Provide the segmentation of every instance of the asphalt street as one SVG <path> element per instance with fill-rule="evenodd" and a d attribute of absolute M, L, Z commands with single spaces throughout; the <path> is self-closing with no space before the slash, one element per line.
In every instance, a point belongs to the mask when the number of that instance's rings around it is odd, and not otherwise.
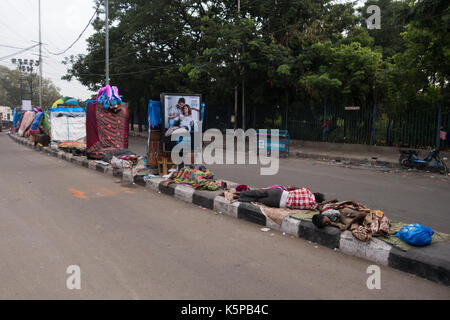
<path fill-rule="evenodd" d="M 12 141 L 5 133 L 0 133 L 0 299 L 123 299 L 366 299 L 450 299 L 450 288 L 388 267 L 381 267 L 381 290 L 369 290 L 366 285 L 369 262 L 277 232 L 262 232 L 257 225 L 215 213 L 156 192 L 145 189 L 29 149 Z M 69 290 L 66 286 L 68 266 L 79 266 L 81 271 L 81 290 Z"/>
<path fill-rule="evenodd" d="M 207 167 L 212 169 L 216 178 L 228 180 L 257 187 L 263 187 L 277 184 L 287 186 L 310 187 L 313 192 L 321 192 L 325 194 L 327 199 L 354 200 L 361 202 L 370 208 L 382 210 L 390 219 L 407 223 L 420 223 L 438 231 L 450 233 L 450 210 L 448 204 L 450 197 L 450 182 L 448 178 L 435 173 L 417 172 L 410 172 L 403 170 L 374 169 L 363 167 L 346 167 L 341 164 L 329 162 L 304 159 L 289 158 L 280 160 L 279 172 L 273 176 L 265 176 L 260 174 L 261 165 L 212 165 Z M 145 155 L 147 140 L 141 137 L 131 137 L 129 147 L 134 152 Z"/>

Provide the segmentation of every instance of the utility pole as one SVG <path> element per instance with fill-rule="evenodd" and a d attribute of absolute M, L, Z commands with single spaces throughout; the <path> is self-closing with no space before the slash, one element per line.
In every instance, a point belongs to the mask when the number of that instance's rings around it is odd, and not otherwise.
<path fill-rule="evenodd" d="M 30 85 L 30 101 L 32 101 L 32 88 L 33 66 L 36 66 L 41 65 L 39 62 L 31 59 L 30 60 L 26 59 L 20 59 L 12 58 L 11 61 L 13 64 L 17 64 L 19 69 L 20 75 L 20 104 L 22 108 L 22 105 L 23 95 L 22 90 L 23 86 L 22 85 L 23 75 L 22 77 L 23 72 L 30 72 L 29 87 Z"/>
<path fill-rule="evenodd" d="M 243 66 L 242 73 L 242 128 L 244 131 L 246 126 L 245 117 L 245 79 L 244 75 L 245 71 L 245 69 Z M 240 0 L 238 0 L 238 12 L 240 12 Z M 244 54 L 245 46 L 243 43 L 242 50 L 242 55 Z"/>
<path fill-rule="evenodd" d="M 235 88 L 235 97 L 234 114 L 234 129 L 237 129 L 237 122 L 238 104 L 238 89 L 236 85 Z M 240 10 L 240 0 L 238 0 L 238 6 L 237 11 L 239 14 Z"/>
<path fill-rule="evenodd" d="M 43 108 L 42 107 L 42 61 L 42 51 L 41 32 L 41 1 L 39 0 L 38 4 L 39 24 L 39 63 L 38 61 L 39 67 L 39 107 Z"/>
<path fill-rule="evenodd" d="M 20 107 L 22 108 L 23 95 L 22 92 L 22 72 L 20 69 Z"/>
<path fill-rule="evenodd" d="M 237 127 L 237 113 L 238 97 L 238 89 L 236 85 L 235 87 L 235 102 L 234 100 L 235 105 L 234 120 L 234 128 L 236 131 Z"/>
<path fill-rule="evenodd" d="M 242 129 L 245 130 L 245 91 L 244 93 L 245 87 L 244 78 L 244 74 L 242 74 L 242 107 Z"/>
<path fill-rule="evenodd" d="M 105 0 L 105 28 L 106 32 L 105 43 L 105 49 L 106 53 L 105 62 L 105 72 L 106 80 L 105 78 L 106 85 L 109 85 L 109 25 L 108 16 L 109 14 L 108 9 L 109 5 L 108 4 L 108 0 Z"/>
<path fill-rule="evenodd" d="M 33 80 L 33 69 L 31 66 L 30 79 L 30 98 L 31 104 L 32 106 L 33 98 L 33 84 L 32 86 Z"/>

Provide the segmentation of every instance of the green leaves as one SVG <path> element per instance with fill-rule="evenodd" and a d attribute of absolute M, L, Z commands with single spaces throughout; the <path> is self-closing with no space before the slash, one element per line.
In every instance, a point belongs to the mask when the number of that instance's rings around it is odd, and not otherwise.
<path fill-rule="evenodd" d="M 276 72 L 281 75 L 289 75 L 291 74 L 290 69 L 291 69 L 289 65 L 283 64 L 278 67 Z"/>
<path fill-rule="evenodd" d="M 217 1 L 116 0 L 110 9 L 113 22 L 110 31 L 110 62 L 111 82 L 117 85 L 127 98 L 134 100 L 130 105 L 138 111 L 146 107 L 139 99 L 158 98 L 161 92 L 188 91 L 202 93 L 210 104 L 233 105 L 235 87 L 245 83 L 246 101 L 247 105 L 256 105 L 262 114 L 278 113 L 272 108 L 288 97 L 289 103 L 296 108 L 309 106 L 311 101 L 328 98 L 339 103 L 358 103 L 370 105 L 376 89 L 379 108 L 404 110 L 417 105 L 417 101 L 432 99 L 430 92 L 440 85 L 447 86 L 450 57 L 449 39 L 445 21 L 450 21 L 448 5 L 444 0 L 412 2 L 408 1 L 368 0 L 359 11 L 351 3 L 326 0 L 274 0 L 241 1 L 241 11 L 237 13 L 237 2 L 233 0 Z M 93 90 L 104 83 L 104 31 L 100 15 L 94 24 L 97 32 L 88 39 L 88 55 L 75 56 L 66 61 L 68 68 L 66 78 L 76 78 Z M 368 30 L 365 26 L 366 9 L 369 4 L 378 4 L 382 11 L 382 30 Z"/>

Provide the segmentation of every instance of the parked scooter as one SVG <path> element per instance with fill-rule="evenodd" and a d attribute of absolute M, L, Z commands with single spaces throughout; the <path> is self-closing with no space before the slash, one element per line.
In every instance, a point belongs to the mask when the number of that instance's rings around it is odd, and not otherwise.
<path fill-rule="evenodd" d="M 427 156 L 423 159 L 419 159 L 418 155 L 418 151 L 414 150 L 400 150 L 401 153 L 399 159 L 399 163 L 402 168 L 414 168 L 423 169 L 429 167 L 429 166 L 433 159 L 435 159 L 434 164 L 431 164 L 433 168 L 436 168 L 440 174 L 448 175 L 448 169 L 445 163 L 441 159 L 439 154 L 439 150 L 433 149 L 430 148 Z"/>

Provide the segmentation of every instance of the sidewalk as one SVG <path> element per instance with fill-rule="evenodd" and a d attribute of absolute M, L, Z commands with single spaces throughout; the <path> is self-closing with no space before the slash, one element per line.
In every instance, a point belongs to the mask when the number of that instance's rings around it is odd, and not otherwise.
<path fill-rule="evenodd" d="M 346 162 L 353 165 L 363 165 L 392 168 L 399 168 L 399 157 L 401 148 L 395 147 L 374 146 L 355 144 L 332 143 L 324 142 L 316 142 L 296 140 L 292 140 L 290 147 L 290 157 L 308 158 L 320 160 L 324 160 L 342 162 Z M 450 152 L 441 152 L 441 156 L 448 166 L 450 165 L 449 159 L 450 157 Z M 428 150 L 420 150 L 419 157 L 425 158 Z"/>
<path fill-rule="evenodd" d="M 290 157 L 305 158 L 328 161 L 333 161 L 345 163 L 351 165 L 367 166 L 389 168 L 401 168 L 398 162 L 401 148 L 395 147 L 375 146 L 356 144 L 334 143 L 324 142 L 317 142 L 298 140 L 291 140 L 290 149 Z M 137 127 L 135 130 L 129 132 L 129 137 L 139 137 L 147 139 L 148 135 L 147 131 L 138 132 Z M 450 151 L 441 152 L 441 157 L 450 169 Z M 419 157 L 424 158 L 428 154 L 427 150 L 416 149 L 419 151 Z M 139 146 L 137 152 L 144 154 L 145 150 Z"/>

